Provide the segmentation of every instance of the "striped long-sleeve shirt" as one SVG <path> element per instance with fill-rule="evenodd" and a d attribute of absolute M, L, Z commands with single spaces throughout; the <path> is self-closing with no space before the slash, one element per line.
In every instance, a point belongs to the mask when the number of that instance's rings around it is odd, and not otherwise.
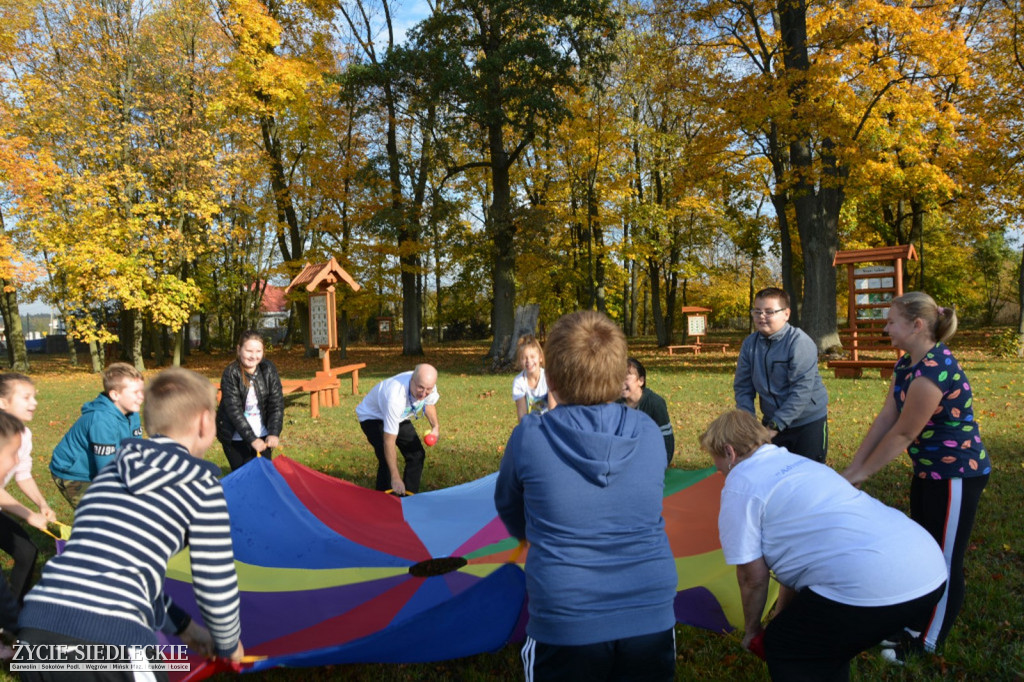
<path fill-rule="evenodd" d="M 239 601 L 230 532 L 230 520 L 216 466 L 191 456 L 183 446 L 167 438 L 125 440 L 114 462 L 97 476 L 77 509 L 72 534 L 63 553 L 48 562 L 38 583 L 25 598 L 18 626 L 36 628 L 98 643 L 122 645 L 156 644 L 155 629 L 173 633 L 176 628 L 166 614 L 172 603 L 162 590 L 168 559 L 188 545 L 196 600 L 219 656 L 229 656 L 235 649 L 240 636 Z"/>

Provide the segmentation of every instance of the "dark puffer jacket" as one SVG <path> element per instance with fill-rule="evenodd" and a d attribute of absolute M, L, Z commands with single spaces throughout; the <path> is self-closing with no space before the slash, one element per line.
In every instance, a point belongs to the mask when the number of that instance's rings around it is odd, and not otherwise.
<path fill-rule="evenodd" d="M 237 360 L 229 364 L 224 371 L 221 380 L 221 400 L 218 408 L 216 423 L 218 440 L 225 442 L 231 441 L 236 431 L 245 443 L 251 444 L 261 436 L 254 433 L 244 415 L 245 402 L 248 389 L 243 380 L 243 371 Z M 270 360 L 264 359 L 248 379 L 254 387 L 262 420 L 267 429 L 269 435 L 280 436 L 283 423 L 284 403 L 281 382 L 275 366 Z"/>

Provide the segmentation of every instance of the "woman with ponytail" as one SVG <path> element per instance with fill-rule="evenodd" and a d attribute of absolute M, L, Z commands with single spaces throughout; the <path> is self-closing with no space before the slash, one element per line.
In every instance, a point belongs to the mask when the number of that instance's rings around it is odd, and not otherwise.
<path fill-rule="evenodd" d="M 906 352 L 895 365 L 892 383 L 884 404 L 843 476 L 858 485 L 906 450 L 914 465 L 910 494 L 910 516 L 930 532 L 943 550 L 949 573 L 946 592 L 928 621 L 902 635 L 895 649 L 882 651 L 887 660 L 901 661 L 914 651 L 934 651 L 944 642 L 964 600 L 965 586 L 963 562 L 980 497 L 989 477 L 992 462 L 983 445 L 973 413 L 973 396 L 968 378 L 945 343 L 958 329 L 955 309 L 938 306 L 931 296 L 921 292 L 912 292 L 894 299 L 888 312 L 886 330 L 893 346 Z"/>

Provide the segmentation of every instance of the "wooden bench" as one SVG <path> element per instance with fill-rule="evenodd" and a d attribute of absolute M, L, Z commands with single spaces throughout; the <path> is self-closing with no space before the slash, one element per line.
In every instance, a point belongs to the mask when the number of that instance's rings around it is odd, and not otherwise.
<path fill-rule="evenodd" d="M 702 350 L 717 350 L 724 353 L 728 347 L 727 343 L 712 342 L 711 343 L 676 345 L 670 345 L 666 347 L 670 356 L 674 354 L 676 350 L 688 350 L 692 351 L 694 355 L 699 355 Z"/>
<path fill-rule="evenodd" d="M 878 369 L 882 378 L 887 379 L 892 376 L 894 366 L 900 354 L 898 350 L 892 346 L 889 335 L 884 331 L 885 320 L 865 321 L 861 320 L 856 330 L 850 329 L 840 330 L 839 334 L 843 349 L 850 355 L 850 359 L 829 360 L 826 367 L 833 370 L 836 378 L 861 378 L 864 369 Z M 861 357 L 860 353 L 873 353 L 876 357 L 871 358 Z M 876 356 L 890 354 L 892 359 L 881 359 Z"/>
<path fill-rule="evenodd" d="M 889 379 L 892 375 L 896 359 L 889 360 L 869 359 L 860 359 L 856 360 L 832 360 L 827 362 L 827 367 L 834 370 L 835 378 L 860 378 L 863 374 L 863 369 L 879 369 L 882 379 Z"/>
<path fill-rule="evenodd" d="M 327 378 L 317 377 L 313 379 L 299 380 L 281 380 L 282 391 L 285 395 L 293 393 L 308 393 L 310 398 L 310 416 L 315 419 L 319 417 L 321 404 L 326 407 L 331 404 L 331 394 L 336 395 L 341 382 L 335 378 Z"/>
<path fill-rule="evenodd" d="M 839 334 L 842 345 L 845 350 L 851 353 L 858 352 L 873 352 L 877 353 L 896 352 L 889 339 L 889 336 L 880 330 L 873 330 L 859 331 L 855 338 L 850 332 L 840 332 Z"/>
<path fill-rule="evenodd" d="M 282 390 L 284 395 L 296 393 L 308 393 L 310 400 L 310 416 L 315 419 L 320 416 L 320 408 L 338 404 L 338 390 L 340 386 L 340 380 L 335 377 L 324 377 L 318 376 L 311 379 L 294 380 L 290 379 L 281 380 Z M 217 401 L 221 401 L 220 383 L 214 383 L 217 390 Z M 357 392 L 358 380 L 354 375 L 353 380 L 353 392 Z M 361 362 L 358 366 L 354 365 L 352 367 L 362 368 L 366 366 Z"/>
<path fill-rule="evenodd" d="M 335 385 L 322 397 L 327 401 L 322 404 L 327 407 L 340 405 L 339 387 L 340 389 L 340 376 L 347 374 L 351 374 L 351 385 L 352 395 L 359 395 L 359 370 L 364 369 L 367 365 L 364 363 L 354 363 L 330 369 L 327 371 L 318 371 L 315 376 L 319 379 L 323 379 L 327 381 L 334 381 Z"/>

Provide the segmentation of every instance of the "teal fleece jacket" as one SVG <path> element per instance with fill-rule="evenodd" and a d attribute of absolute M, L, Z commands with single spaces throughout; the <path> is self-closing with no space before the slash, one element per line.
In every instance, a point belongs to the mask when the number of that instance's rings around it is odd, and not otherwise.
<path fill-rule="evenodd" d="M 122 440 L 142 435 L 141 421 L 137 413 L 124 414 L 107 395 L 101 393 L 98 397 L 82 406 L 81 416 L 64 436 L 54 450 L 49 468 L 53 475 L 64 480 L 83 481 L 92 481 L 103 468 L 113 460 Z"/>

